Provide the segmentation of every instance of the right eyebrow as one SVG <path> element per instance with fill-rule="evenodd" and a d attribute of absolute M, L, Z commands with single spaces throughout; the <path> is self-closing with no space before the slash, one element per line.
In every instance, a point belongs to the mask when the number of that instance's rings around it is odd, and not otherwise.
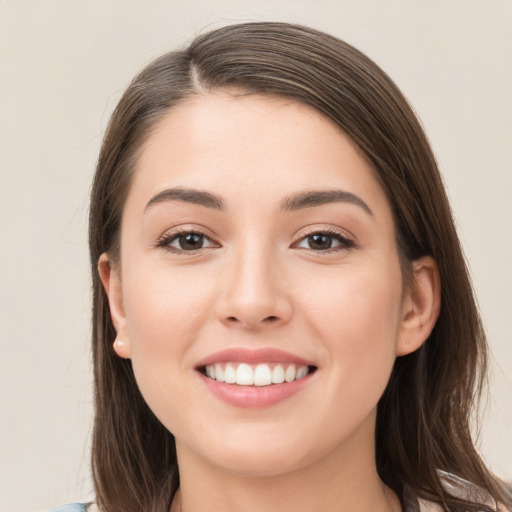
<path fill-rule="evenodd" d="M 298 193 L 288 197 L 285 199 L 281 206 L 281 211 L 294 211 L 304 208 L 308 208 L 336 202 L 342 202 L 356 205 L 372 217 L 374 215 L 371 209 L 360 197 L 350 192 L 343 190 L 323 190 L 317 191 L 313 190 Z"/>
<path fill-rule="evenodd" d="M 196 189 L 178 187 L 176 188 L 166 189 L 158 193 L 151 198 L 146 205 L 145 210 L 147 210 L 157 204 L 172 201 L 181 201 L 195 204 L 209 208 L 220 210 L 224 209 L 224 201 L 220 196 L 204 191 Z"/>

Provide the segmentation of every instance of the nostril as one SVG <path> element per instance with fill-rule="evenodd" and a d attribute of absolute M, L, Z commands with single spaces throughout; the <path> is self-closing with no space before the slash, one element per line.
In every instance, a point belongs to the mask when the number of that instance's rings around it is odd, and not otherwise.
<path fill-rule="evenodd" d="M 227 316 L 224 321 L 229 324 L 234 326 L 239 324 L 245 326 L 249 328 L 257 328 L 258 325 L 263 326 L 261 325 L 275 324 L 280 321 L 280 317 L 275 315 L 271 315 L 266 317 L 261 318 L 242 318 L 234 316 Z"/>

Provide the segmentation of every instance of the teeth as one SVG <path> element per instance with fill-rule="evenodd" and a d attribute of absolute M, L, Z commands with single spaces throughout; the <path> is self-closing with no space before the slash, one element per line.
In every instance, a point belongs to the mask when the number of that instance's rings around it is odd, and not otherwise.
<path fill-rule="evenodd" d="M 224 381 L 227 383 L 232 384 L 236 382 L 236 371 L 233 365 L 229 363 L 225 366 Z"/>
<path fill-rule="evenodd" d="M 304 377 L 308 374 L 308 367 L 304 366 L 302 366 L 297 369 L 296 378 L 296 379 L 300 379 Z"/>
<path fill-rule="evenodd" d="M 219 382 L 225 382 L 229 384 L 235 384 L 243 386 L 267 386 L 273 384 L 289 383 L 307 376 L 309 372 L 308 366 L 297 366 L 293 364 L 288 365 L 278 364 L 272 368 L 267 364 L 262 364 L 252 365 L 245 363 L 227 363 L 224 365 L 220 363 L 206 366 L 205 372 L 208 377 Z"/>
<path fill-rule="evenodd" d="M 206 372 L 207 376 L 213 379 L 215 379 L 215 367 L 214 365 L 210 365 L 206 368 Z"/>
<path fill-rule="evenodd" d="M 254 376 L 252 368 L 248 364 L 242 363 L 238 367 L 236 371 L 236 383 L 239 385 L 254 385 Z"/>
<path fill-rule="evenodd" d="M 272 383 L 277 384 L 283 383 L 285 379 L 285 372 L 282 366 L 283 365 L 276 365 L 272 371 Z"/>
<path fill-rule="evenodd" d="M 296 370 L 295 365 L 289 365 L 285 372 L 285 381 L 289 383 L 296 379 Z"/>
<path fill-rule="evenodd" d="M 214 365 L 208 365 L 207 368 L 208 370 L 208 366 L 214 366 L 214 375 L 213 379 L 217 380 L 219 382 L 224 382 L 224 370 L 220 364 L 216 364 Z M 208 376 L 208 372 L 207 370 L 207 374 Z"/>
<path fill-rule="evenodd" d="M 272 384 L 271 371 L 267 364 L 261 364 L 256 366 L 254 373 L 254 384 L 257 386 L 266 386 Z"/>

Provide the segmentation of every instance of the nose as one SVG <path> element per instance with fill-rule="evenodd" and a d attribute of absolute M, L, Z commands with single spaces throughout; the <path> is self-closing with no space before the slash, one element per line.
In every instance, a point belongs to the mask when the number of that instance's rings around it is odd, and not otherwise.
<path fill-rule="evenodd" d="M 289 295 L 284 274 L 279 271 L 276 256 L 248 249 L 236 255 L 229 265 L 229 269 L 220 278 L 220 294 L 218 299 L 217 312 L 219 320 L 227 326 L 256 330 L 261 330 L 274 326 L 279 326 L 288 323 L 292 316 L 292 306 Z"/>

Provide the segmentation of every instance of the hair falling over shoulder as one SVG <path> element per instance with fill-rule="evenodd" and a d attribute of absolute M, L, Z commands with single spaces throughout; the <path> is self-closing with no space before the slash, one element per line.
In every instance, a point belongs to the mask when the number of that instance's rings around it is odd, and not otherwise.
<path fill-rule="evenodd" d="M 499 480 L 487 469 L 476 450 L 470 432 L 485 381 L 487 353 L 486 341 L 449 205 L 437 165 L 421 125 L 396 85 L 374 62 L 347 43 L 314 29 L 282 23 L 250 23 L 228 26 L 200 36 L 184 49 L 166 54 L 148 65 L 130 84 L 111 118 L 100 154 L 92 190 L 89 230 L 93 286 L 93 333 L 92 338 L 95 396 L 92 465 L 97 501 L 102 512 L 167 512 L 179 484 L 174 438 L 149 409 L 139 391 L 130 361 L 116 357 L 112 347 L 116 334 L 110 318 L 108 302 L 97 272 L 98 257 L 105 251 L 114 263 L 119 256 L 119 232 L 122 211 L 140 148 L 158 122 L 174 105 L 204 91 L 234 88 L 248 94 L 278 95 L 309 105 L 336 123 L 357 145 L 373 167 L 393 209 L 403 274 L 410 277 L 414 260 L 428 254 L 438 263 L 442 285 L 442 305 L 439 319 L 427 342 L 418 351 L 397 359 L 387 388 L 378 405 L 376 436 L 377 467 L 382 480 L 400 495 L 409 492 L 442 505 L 445 510 L 456 511 L 484 509 L 448 492 L 439 471 L 452 473 L 481 487 L 497 503 L 509 500 Z"/>

